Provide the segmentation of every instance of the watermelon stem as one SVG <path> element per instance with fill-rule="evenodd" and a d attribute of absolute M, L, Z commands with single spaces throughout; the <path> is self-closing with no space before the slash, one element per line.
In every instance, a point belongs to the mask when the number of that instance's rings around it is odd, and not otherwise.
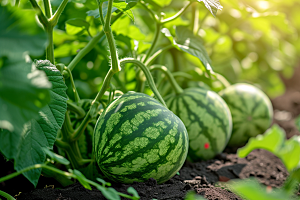
<path fill-rule="evenodd" d="M 82 118 L 86 115 L 86 113 L 84 109 L 76 105 L 76 104 L 69 101 L 67 101 L 67 108 L 68 110 L 73 112 L 76 113 L 77 117 L 77 118 L 81 119 Z"/>
<path fill-rule="evenodd" d="M 183 90 L 176 81 L 171 73 L 167 68 L 167 67 L 160 65 L 154 65 L 150 67 L 150 71 L 159 70 L 161 71 L 166 75 L 170 82 L 176 94 L 177 95 L 181 94 L 183 91 Z"/>
<path fill-rule="evenodd" d="M 167 108 L 167 107 L 163 99 L 157 89 L 155 83 L 151 74 L 148 68 L 140 61 L 133 58 L 125 58 L 119 61 L 121 66 L 127 64 L 127 63 L 131 63 L 139 67 L 144 73 L 147 79 L 149 85 L 151 89 L 160 102 Z"/>
<path fill-rule="evenodd" d="M 215 73 L 214 73 L 218 80 L 224 87 L 225 88 L 229 87 L 231 85 L 227 79 L 223 76 L 221 74 Z"/>

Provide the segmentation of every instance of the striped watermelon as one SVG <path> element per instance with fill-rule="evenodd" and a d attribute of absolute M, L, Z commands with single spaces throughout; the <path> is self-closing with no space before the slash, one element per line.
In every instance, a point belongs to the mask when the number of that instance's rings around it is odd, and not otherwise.
<path fill-rule="evenodd" d="M 231 115 L 228 107 L 222 98 L 215 92 L 199 88 L 189 88 L 178 94 L 166 97 L 166 103 L 170 110 L 180 117 L 187 129 L 189 137 L 189 144 L 188 159 L 194 161 L 211 159 L 217 154 L 223 151 L 231 135 L 232 123 Z"/>
<path fill-rule="evenodd" d="M 229 141 L 228 146 L 242 146 L 247 142 L 250 137 L 255 137 L 256 135 L 264 133 L 268 129 L 271 124 L 273 115 L 273 111 L 271 102 L 267 96 L 267 95 L 257 88 L 253 86 L 248 84 L 240 83 L 228 87 L 220 92 L 221 97 L 225 100 L 230 109 L 232 115 L 233 123 L 233 127 L 232 136 Z"/>
<path fill-rule="evenodd" d="M 107 178 L 116 182 L 128 183 L 132 183 L 133 181 L 142 182 L 151 178 L 156 179 L 159 184 L 165 182 L 175 175 L 182 166 L 186 158 L 188 149 L 188 135 L 185 126 L 179 118 L 153 98 L 145 94 L 133 92 L 128 92 L 112 102 L 100 116 L 97 121 L 94 133 L 93 144 L 95 152 L 96 160 L 101 170 Z"/>

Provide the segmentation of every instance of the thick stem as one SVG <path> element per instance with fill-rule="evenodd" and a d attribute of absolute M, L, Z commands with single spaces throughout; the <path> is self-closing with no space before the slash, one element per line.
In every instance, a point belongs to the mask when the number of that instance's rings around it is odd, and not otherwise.
<path fill-rule="evenodd" d="M 171 73 L 167 68 L 167 67 L 159 65 L 155 65 L 150 67 L 150 71 L 159 70 L 163 72 L 167 77 L 172 86 L 172 87 L 174 90 L 176 94 L 177 95 L 181 94 L 183 91 L 183 90 L 178 84 Z"/>
<path fill-rule="evenodd" d="M 46 59 L 50 61 L 53 64 L 55 64 L 54 55 L 54 50 L 53 33 L 53 27 L 49 22 L 46 27 L 46 30 L 48 38 L 48 45 L 46 49 Z"/>
<path fill-rule="evenodd" d="M 106 75 L 105 79 L 104 80 L 103 84 L 99 92 L 96 97 L 92 103 L 93 105 L 96 101 L 100 101 L 105 92 L 109 87 L 110 83 L 110 81 L 112 77 L 115 73 L 112 69 L 113 68 L 111 68 Z"/>
<path fill-rule="evenodd" d="M 50 19 L 52 16 L 52 10 L 50 0 L 43 0 L 44 4 L 45 13 L 48 19 Z"/>
<path fill-rule="evenodd" d="M 45 27 L 46 27 L 48 23 L 48 19 L 47 18 L 44 14 L 42 10 L 38 4 L 37 4 L 36 0 L 30 0 L 30 4 L 31 2 L 33 9 L 34 7 L 37 11 L 38 9 L 38 18 L 41 23 L 45 29 Z"/>
<path fill-rule="evenodd" d="M 113 5 L 113 0 L 108 0 L 108 7 L 106 16 L 105 21 L 104 27 L 103 29 L 107 39 L 109 45 L 111 60 L 111 66 L 114 73 L 118 72 L 121 70 L 117 52 L 115 41 L 112 33 L 111 26 L 111 17 Z M 99 6 L 99 10 L 101 9 L 102 11 L 102 7 Z"/>
<path fill-rule="evenodd" d="M 144 73 L 147 79 L 149 85 L 155 95 L 164 106 L 167 107 L 163 99 L 157 89 L 155 85 L 155 83 L 151 74 L 149 70 L 141 61 L 131 58 L 125 58 L 121 60 L 120 61 L 120 65 L 124 65 L 128 63 L 131 63 L 139 67 Z"/>
<path fill-rule="evenodd" d="M 53 27 L 57 25 L 58 21 L 59 18 L 66 6 L 68 2 L 68 0 L 63 0 L 59 7 L 56 11 L 52 18 L 51 17 L 50 21 Z"/>
<path fill-rule="evenodd" d="M 68 66 L 68 68 L 72 71 L 81 59 L 87 54 L 96 46 L 98 42 L 104 35 L 105 34 L 104 31 L 100 31 L 102 32 L 97 33 L 88 43 L 84 48 L 79 51 L 79 52 L 70 63 Z M 121 17 L 123 13 L 120 13 L 112 19 L 111 24 L 113 24 L 117 19 Z"/>

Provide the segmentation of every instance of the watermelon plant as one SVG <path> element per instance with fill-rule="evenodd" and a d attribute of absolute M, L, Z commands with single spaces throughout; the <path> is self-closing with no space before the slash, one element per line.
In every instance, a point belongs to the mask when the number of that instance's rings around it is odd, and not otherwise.
<path fill-rule="evenodd" d="M 249 138 L 257 136 L 259 134 L 263 134 L 270 126 L 272 122 L 273 114 L 273 110 L 271 102 L 267 96 L 261 90 L 256 87 L 252 85 L 243 83 L 239 83 L 230 86 L 219 92 L 220 96 L 224 99 L 228 106 L 231 112 L 233 125 L 232 134 L 227 146 L 240 146 L 245 145 Z"/>
<path fill-rule="evenodd" d="M 193 161 L 204 160 L 210 159 L 223 151 L 227 144 L 231 136 L 232 126 L 232 120 L 230 111 L 224 100 L 215 92 L 201 88 L 194 88 L 182 89 L 177 83 L 172 75 L 167 69 L 166 67 L 158 66 L 152 66 L 150 70 L 159 70 L 165 73 L 169 79 L 176 94 L 171 94 L 165 98 L 168 108 L 176 114 L 182 120 L 186 127 L 189 135 L 189 147 L 188 158 Z"/>
<path fill-rule="evenodd" d="M 105 180 L 127 183 L 155 178 L 158 183 L 163 183 L 176 174 L 183 164 L 187 155 L 191 160 L 208 159 L 223 151 L 230 137 L 232 125 L 230 112 L 224 100 L 216 93 L 208 89 L 194 88 L 185 89 L 190 83 L 177 76 L 176 81 L 171 77 L 172 90 L 164 81 L 159 73 L 151 74 L 148 69 L 159 69 L 165 73 L 169 70 L 178 74 L 188 72 L 187 78 L 192 77 L 194 82 L 205 82 L 209 87 L 213 79 L 220 79 L 212 69 L 214 65 L 209 56 L 214 52 L 205 52 L 203 27 L 209 30 L 213 25 L 213 18 L 222 7 L 218 0 L 192 0 L 188 1 L 154 0 L 60 0 L 29 0 L 7 0 L 0 3 L 0 152 L 9 162 L 13 162 L 16 171 L 13 175 L 0 178 L 0 183 L 22 173 L 35 187 L 41 175 L 55 178 L 63 187 L 78 181 L 89 190 L 92 184 L 109 199 L 120 199 L 120 196 L 133 199 L 139 198 L 133 188 L 128 191 L 131 195 L 127 195 L 114 191 Z M 60 161 L 61 156 L 69 160 Z M 209 44 L 219 43 L 209 40 Z M 160 65 L 151 68 L 153 63 Z M 175 94 L 170 94 L 171 89 Z"/>
<path fill-rule="evenodd" d="M 156 87 L 154 80 L 148 68 L 160 56 L 169 49 L 184 47 L 184 41 L 170 44 L 154 52 L 159 44 L 161 31 L 180 18 L 196 1 L 190 1 L 185 4 L 180 4 L 172 15 L 157 14 L 154 10 L 170 3 L 148 2 L 135 0 L 131 1 L 95 1 L 77 2 L 43 0 L 42 6 L 34 0 L 28 2 L 18 1 L 3 1 L 0 8 L 1 22 L 0 45 L 8 47 L 0 50 L 0 139 L 0 153 L 14 163 L 16 172 L 12 175 L 1 178 L 2 182 L 22 173 L 35 187 L 41 174 L 55 178 L 65 187 L 77 180 L 86 188 L 91 189 L 89 184 L 96 186 L 104 194 L 111 193 L 110 199 L 118 199 L 122 196 L 133 199 L 139 198 L 134 191 L 130 193 L 134 196 L 125 195 L 106 187 L 102 179 L 102 188 L 95 184 L 96 178 L 106 178 L 114 181 L 128 183 L 155 178 L 158 183 L 163 183 L 176 174 L 185 161 L 188 149 L 188 133 L 183 123 L 174 113 L 167 109 L 164 101 Z M 121 25 L 127 20 L 135 20 L 131 10 L 134 6 L 147 12 L 148 17 L 152 17 L 156 27 L 150 29 L 154 34 L 150 46 L 120 33 L 128 28 L 112 28 L 113 24 Z M 90 96 L 83 83 L 73 77 L 79 75 L 85 80 L 86 73 L 80 70 L 83 62 L 90 70 L 95 65 L 93 73 L 95 82 L 100 82 Z M 57 158 L 53 153 L 66 157 L 69 161 L 63 163 L 70 173 L 61 171 L 62 166 L 59 160 L 49 160 L 46 155 Z M 218 1 L 213 3 L 204 0 L 207 9 L 214 15 L 221 7 Z M 128 86 L 128 74 L 133 74 L 135 88 Z M 74 19 L 74 15 L 68 16 L 69 10 L 77 10 L 76 15 L 87 17 Z M 91 63 L 84 60 L 91 57 L 96 58 L 97 62 Z M 116 89 L 125 94 L 116 98 Z M 178 30 L 189 30 L 178 25 Z M 208 58 L 197 57 L 204 62 Z M 18 94 L 24 96 L 24 100 L 18 98 Z M 140 93 L 129 92 L 134 89 Z M 25 13 L 28 18 L 23 21 Z M 180 39 L 189 39 L 188 36 Z M 204 48 L 196 51 L 205 51 Z M 156 99 L 148 95 L 154 95 Z"/>

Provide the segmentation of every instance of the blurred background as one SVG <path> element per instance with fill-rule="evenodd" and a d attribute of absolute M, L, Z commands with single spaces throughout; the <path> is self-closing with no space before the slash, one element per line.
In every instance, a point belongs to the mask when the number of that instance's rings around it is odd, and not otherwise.
<path fill-rule="evenodd" d="M 223 75 L 230 83 L 247 82 L 258 86 L 272 98 L 277 97 L 285 92 L 285 86 L 283 80 L 291 78 L 299 64 L 300 46 L 299 34 L 300 30 L 300 17 L 299 13 L 300 2 L 296 0 L 270 0 L 266 1 L 250 0 L 219 0 L 224 9 L 218 11 L 215 18 L 202 3 L 194 2 L 181 17 L 170 23 L 165 24 L 164 27 L 169 29 L 172 34 L 176 26 L 185 26 L 197 36 L 205 48 L 212 62 L 212 70 Z M 66 7 L 54 32 L 55 56 L 56 62 L 68 65 L 72 59 L 102 28 L 99 20 L 96 16 L 97 4 L 95 0 L 72 0 Z M 120 58 L 129 57 L 138 57 L 144 54 L 150 46 L 154 35 L 155 24 L 151 15 L 138 3 L 132 8 L 132 12 L 128 11 L 118 20 L 112 26 L 116 40 Z M 73 75 L 81 98 L 94 98 L 101 85 L 109 66 L 109 58 L 108 45 L 103 37 L 94 49 L 79 62 L 73 71 Z M 193 76 L 193 81 L 187 85 L 184 78 L 176 78 L 182 87 L 201 85 L 207 80 L 207 75 L 199 59 L 176 49 L 172 48 L 157 58 L 154 63 L 166 65 L 172 72 L 181 71 L 186 72 Z M 186 2 L 181 0 L 144 0 L 153 11 L 166 17 L 173 15 L 181 9 Z M 135 68 L 130 66 L 114 77 L 113 83 L 119 89 L 134 90 L 136 86 Z M 170 44 L 170 41 L 161 33 L 155 51 Z M 51 0 L 54 10 L 60 4 L 61 0 Z M 22 0 L 20 6 L 32 8 L 28 1 Z M 220 88 L 220 82 L 210 85 L 217 92 Z M 161 91 L 167 95 L 168 91 L 168 86 L 162 84 Z M 72 98 L 71 84 L 67 82 L 69 86 L 68 94 Z M 73 12 L 75 8 L 77 12 Z"/>

